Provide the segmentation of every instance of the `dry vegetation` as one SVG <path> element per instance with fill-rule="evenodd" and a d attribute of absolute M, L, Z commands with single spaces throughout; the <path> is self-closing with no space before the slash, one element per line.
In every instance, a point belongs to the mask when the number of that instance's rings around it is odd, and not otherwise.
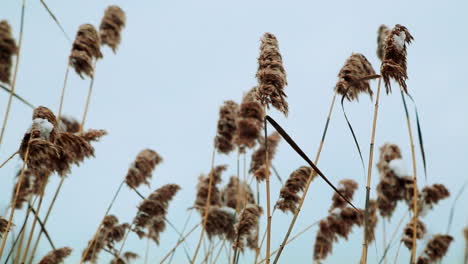
<path fill-rule="evenodd" d="M 348 57 L 339 73 L 330 109 L 315 160 L 311 161 L 288 133 L 267 114 L 271 106 L 287 116 L 289 107 L 286 98 L 287 80 L 277 37 L 267 32 L 261 38 L 256 85 L 244 94 L 241 102 L 227 101 L 220 107 L 212 159 L 217 155 L 231 155 L 238 158 L 245 157 L 248 149 L 252 152 L 250 165 L 231 177 L 222 174 L 228 166 L 211 163 L 211 172 L 200 176 L 193 205 L 190 209 L 198 213 L 201 221 L 189 231 L 180 234 L 180 238 L 171 251 L 164 253 L 160 263 L 166 262 L 196 229 L 201 229 L 196 250 L 189 255 L 192 263 L 216 263 L 222 254 L 232 264 L 239 262 L 239 255 L 248 250 L 255 252 L 249 263 L 278 263 L 282 252 L 302 231 L 290 238 L 291 234 L 304 202 L 311 182 L 319 175 L 335 191 L 328 214 L 305 230 L 318 223 L 313 250 L 313 262 L 322 263 L 333 251 L 333 244 L 346 239 L 361 228 L 363 234 L 361 263 L 367 263 L 367 249 L 369 244 L 377 239 L 375 229 L 379 221 L 401 217 L 393 214 L 399 202 L 407 206 L 411 219 L 405 226 L 397 228 L 386 245 L 387 250 L 398 236 L 411 253 L 410 263 L 437 263 L 444 257 L 453 239 L 449 234 L 436 234 L 424 245 L 421 240 L 426 233 L 430 220 L 424 218 L 440 200 L 447 198 L 451 194 L 443 184 L 421 186 L 417 180 L 414 140 L 408 110 L 406 114 L 412 154 L 412 174 L 401 170 L 402 156 L 399 145 L 388 143 L 380 147 L 378 163 L 374 164 L 373 160 L 381 83 L 383 79 L 387 93 L 391 92 L 392 79 L 399 85 L 405 108 L 408 97 L 406 56 L 408 46 L 413 38 L 406 27 L 398 25 L 390 29 L 383 25 L 378 29 L 377 54 L 382 62 L 378 74 L 363 54 L 355 53 Z M 105 130 L 85 129 L 85 122 L 91 94 L 95 69 L 99 59 L 104 59 L 101 49 L 105 44 L 117 53 L 126 20 L 124 11 L 117 6 L 111 6 L 106 9 L 98 30 L 92 24 L 84 24 L 79 27 L 72 45 L 57 115 L 44 106 L 33 107 L 31 125 L 14 155 L 19 155 L 24 164 L 16 177 L 9 213 L 0 217 L 0 231 L 1 237 L 0 258 L 13 263 L 34 263 L 48 264 L 63 263 L 72 251 L 69 247 L 56 248 L 47 231 L 47 222 L 63 182 L 73 169 L 73 165 L 86 164 L 86 160 L 94 157 L 93 143 L 107 134 Z M 124 250 L 127 237 L 132 234 L 160 245 L 160 235 L 171 222 L 166 216 L 172 199 L 182 188 L 176 184 L 161 185 L 146 197 L 137 190 L 142 184 L 149 185 L 154 170 L 164 159 L 153 149 L 143 149 L 129 168 L 102 219 L 97 219 L 99 226 L 87 244 L 73 250 L 82 250 L 80 263 L 88 262 L 97 263 L 101 254 L 110 254 L 113 258 L 112 263 L 130 263 L 144 254 L 147 263 L 147 250 L 136 253 Z M 317 166 L 337 96 L 354 103 L 362 92 L 374 98 L 375 105 L 366 188 L 360 188 L 353 179 L 342 179 L 337 186 L 332 185 Z M 1 145 L 13 98 L 19 100 L 27 106 L 33 106 L 15 93 L 15 82 L 21 48 L 22 33 L 17 42 L 7 21 L 0 21 L 0 80 L 9 97 L 0 138 Z M 276 149 L 283 139 L 309 164 L 293 170 L 282 187 L 278 198 L 270 196 L 271 171 Z M 70 67 L 83 79 L 90 79 L 90 89 L 81 122 L 61 115 Z M 124 224 L 109 212 L 124 185 L 141 197 L 134 220 Z M 280 248 L 271 250 L 271 222 L 276 210 L 292 216 Z M 46 256 L 39 256 L 36 250 L 44 234 L 52 249 Z M 62 178 L 56 190 L 47 189 L 49 178 L 55 174 Z M 351 203 L 355 195 L 366 197 L 366 204 L 360 208 Z M 377 189 L 370 189 L 374 165 L 378 168 Z M 208 251 L 200 251 L 201 244 L 207 239 L 210 246 Z M 25 210 L 25 219 L 15 218 L 15 211 Z M 51 204 L 43 204 L 45 195 L 54 195 Z M 260 223 L 263 216 L 266 220 L 265 232 L 261 232 Z M 371 82 L 378 78 L 377 91 L 371 90 Z M 386 249 L 380 257 L 384 261 L 390 258 Z M 10 250 L 5 246 L 8 240 L 15 244 Z M 276 131 L 268 134 L 269 122 Z M 24 227 L 29 222 L 32 227 L 28 233 Z M 419 145 L 423 156 L 422 137 Z M 7 163 L 12 157 L 2 156 Z M 466 228 L 464 232 L 468 244 L 468 232 Z M 260 195 L 266 203 L 259 204 Z M 416 251 L 418 245 L 425 250 Z"/>

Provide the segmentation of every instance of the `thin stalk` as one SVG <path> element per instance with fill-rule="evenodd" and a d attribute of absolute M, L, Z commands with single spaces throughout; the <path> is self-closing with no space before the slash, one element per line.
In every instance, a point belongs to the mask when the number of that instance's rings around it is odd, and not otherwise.
<path fill-rule="evenodd" d="M 370 189 L 372 172 L 373 164 L 373 158 L 375 138 L 376 130 L 376 126 L 378 114 L 381 85 L 381 78 L 379 78 L 376 97 L 372 127 L 370 147 L 368 167 L 368 172 L 366 186 L 365 208 L 364 217 L 364 224 L 362 254 L 361 260 L 361 264 L 367 264 L 368 242 L 368 234 L 369 230 L 368 226 L 369 216 L 369 205 Z"/>
<path fill-rule="evenodd" d="M 274 263 L 275 264 L 277 263 L 292 231 L 306 197 L 311 183 L 314 178 L 315 178 L 316 174 L 312 169 L 308 179 L 297 208 L 291 221 L 286 234 L 275 258 Z M 325 126 L 319 146 L 316 156 L 314 165 L 318 163 L 320 156 L 325 140 L 326 135 L 333 110 L 337 94 L 336 91 L 333 96 L 326 122 Z"/>
<path fill-rule="evenodd" d="M 18 45 L 18 50 L 16 58 L 16 60 L 12 82 L 11 86 L 10 95 L 8 99 L 6 110 L 2 126 L 0 134 L 0 147 L 2 142 L 4 135 L 11 108 L 13 96 L 15 92 L 17 76 L 18 71 L 19 67 L 20 58 L 23 36 L 24 26 L 25 4 L 25 0 L 23 0 L 22 3 L 21 15 L 20 24 L 20 29 Z M 1 252 L 0 255 L 1 257 Z"/>
<path fill-rule="evenodd" d="M 58 121 L 60 121 L 60 117 L 62 116 L 62 112 L 64 99 L 67 83 L 69 73 L 70 65 L 69 67 L 69 63 L 67 60 L 67 65 L 65 74 L 63 86 L 61 92 L 59 107 L 57 118 Z"/>
<path fill-rule="evenodd" d="M 208 191 L 206 204 L 205 206 L 205 210 L 202 222 L 202 229 L 198 243 L 194 254 L 192 258 L 191 263 L 195 263 L 201 244 L 202 243 L 205 231 L 209 208 L 210 206 L 211 196 L 213 177 L 214 162 L 215 154 L 215 148 L 213 147 L 211 163 L 211 169 L 210 174 Z"/>
<path fill-rule="evenodd" d="M 265 114 L 264 121 L 264 130 L 265 136 L 264 134 L 265 148 L 265 164 L 266 170 L 265 168 L 266 174 L 266 189 L 267 211 L 267 241 L 266 250 L 267 262 L 265 263 L 269 264 L 270 262 L 270 257 L 269 259 L 270 254 L 271 238 L 271 221 L 272 217 L 271 217 L 270 186 L 270 178 L 269 157 L 268 149 L 267 130 L 267 125 L 266 116 Z M 266 108 L 265 106 L 264 112 L 266 113 Z"/>
<path fill-rule="evenodd" d="M 5 261 L 5 264 L 7 264 L 10 257 L 14 251 L 14 249 L 17 243 L 19 242 L 19 245 L 16 253 L 19 254 L 21 250 L 18 249 L 21 248 L 21 247 L 24 235 L 24 232 L 23 232 L 26 226 L 27 222 L 29 218 L 30 212 L 28 209 L 24 220 L 19 233 L 17 237 L 14 241 L 12 245 Z M 19 258 L 20 257 L 16 257 L 15 260 Z"/>
<path fill-rule="evenodd" d="M 110 211 L 112 207 L 115 202 L 117 197 L 121 190 L 125 181 L 122 181 L 117 190 L 115 194 L 104 215 L 99 225 L 90 242 L 87 246 L 81 258 L 80 263 L 80 264 L 83 263 L 84 259 L 86 256 L 90 248 L 90 245 L 93 244 L 94 240 L 95 240 L 100 228 L 102 225 L 105 218 Z"/>
<path fill-rule="evenodd" d="M 147 243 L 145 253 L 144 263 L 147 264 L 148 262 L 148 255 L 149 251 L 150 241 L 149 236 L 147 239 Z"/>
<path fill-rule="evenodd" d="M 128 228 L 126 232 L 120 248 L 118 252 L 117 257 L 120 257 L 121 254 L 125 245 L 129 234 L 133 227 L 133 223 L 134 224 L 133 222 L 129 228 Z"/>
<path fill-rule="evenodd" d="M 53 250 L 56 250 L 56 248 L 50 236 L 45 227 L 45 225 L 43 221 L 41 221 L 41 220 L 37 212 L 36 212 L 31 204 L 28 204 L 28 208 L 33 214 L 35 218 L 39 224 L 41 229 L 44 233 L 45 234 L 48 241 L 50 245 Z"/>
<path fill-rule="evenodd" d="M 50 214 L 57 198 L 62 186 L 65 179 L 65 177 L 61 177 L 61 179 L 57 188 L 55 192 L 54 196 L 48 209 L 46 215 L 44 219 L 44 226 L 46 225 Z M 31 264 L 33 260 L 33 256 L 34 256 L 38 247 L 41 237 L 43 233 L 43 230 L 41 229 L 35 243 L 31 254 L 31 258 L 29 259 L 28 263 Z"/>
<path fill-rule="evenodd" d="M 198 223 L 184 236 L 180 239 L 178 241 L 174 247 L 168 252 L 160 262 L 160 264 L 164 263 L 167 258 L 177 249 L 180 244 L 185 241 L 187 237 L 191 235 L 200 225 L 200 223 Z"/>
<path fill-rule="evenodd" d="M 19 94 L 13 93 L 13 96 L 21 102 L 33 109 L 35 108 L 35 106 L 27 101 L 27 100 L 18 95 Z M 0 88 L 1 88 L 6 91 L 6 92 L 11 93 L 11 89 L 10 89 L 5 86 L 0 84 Z"/>
<path fill-rule="evenodd" d="M 305 228 L 289 239 L 286 243 L 286 245 L 292 242 L 300 236 L 319 223 L 319 221 L 316 221 Z M 276 254 L 280 251 L 281 247 L 271 252 L 271 253 L 270 257 Z M 263 263 L 267 260 L 265 259 L 264 259 L 257 263 L 259 264 Z"/>
<path fill-rule="evenodd" d="M 403 222 L 404 218 L 405 220 L 409 213 L 409 211 L 407 211 L 400 220 L 397 226 L 394 230 L 391 237 L 389 242 L 388 243 L 385 247 L 383 255 L 379 262 L 379 264 L 383 262 L 386 258 L 386 256 L 390 247 L 393 242 L 394 238 L 395 238 L 398 231 L 400 231 L 401 233 L 400 227 Z"/>
<path fill-rule="evenodd" d="M 219 240 L 216 244 L 210 242 L 209 250 L 208 251 L 205 257 L 202 262 L 203 263 L 208 263 L 206 262 L 210 259 L 209 258 L 212 254 L 212 253 L 216 247 L 217 248 L 220 245 L 223 240 Z"/>
<path fill-rule="evenodd" d="M 39 218 L 38 214 L 40 211 L 42 204 L 47 181 L 44 181 L 44 183 L 42 183 L 39 201 L 36 212 L 33 211 L 35 210 L 32 210 L 34 214 L 36 217 L 34 218 L 30 233 L 28 237 L 28 239 L 25 250 L 24 249 L 24 254 L 22 258 L 21 263 L 24 264 L 28 255 L 29 250 L 34 233 L 37 221 Z"/>
<path fill-rule="evenodd" d="M 187 217 L 182 230 L 182 233 L 179 237 L 179 240 L 183 238 L 183 235 L 182 234 L 185 233 L 186 229 L 190 219 L 191 219 L 191 216 L 193 212 L 193 210 L 190 210 L 190 212 Z M 169 261 L 169 263 L 171 263 L 175 254 L 175 250 L 171 255 L 171 257 Z"/>
<path fill-rule="evenodd" d="M 23 182 L 24 178 L 25 170 L 26 165 L 29 159 L 29 153 L 31 138 L 30 136 L 25 153 L 24 160 L 20 174 L 18 181 L 17 187 L 15 191 L 15 195 L 12 204 L 10 212 L 9 219 L 7 224 L 5 233 L 3 236 L 2 243 L 0 247 L 0 259 L 1 259 L 7 240 L 13 220 L 15 209 L 14 205 L 15 205 L 19 195 L 19 191 Z"/>
<path fill-rule="evenodd" d="M 397 260 L 398 260 L 399 253 L 402 243 L 403 242 L 400 242 L 398 247 L 397 252 L 394 259 L 394 264 L 397 264 Z"/>
<path fill-rule="evenodd" d="M 41 3 L 52 18 L 56 23 L 70 44 L 71 44 L 71 40 L 67 33 L 66 33 L 64 29 L 57 18 L 56 17 L 44 1 L 45 0 L 40 0 Z"/>
<path fill-rule="evenodd" d="M 22 247 L 25 235 L 25 232 L 23 232 L 20 234 L 20 238 L 18 247 L 17 247 L 15 256 L 13 260 L 13 264 L 17 264 L 19 261 L 21 257 L 21 255 Z"/>
<path fill-rule="evenodd" d="M 407 123 L 408 133 L 409 137 L 412 156 L 413 178 L 414 185 L 413 198 L 413 230 L 417 230 L 418 206 L 417 201 L 418 203 L 418 197 L 417 176 L 416 157 L 414 144 L 412 131 L 410 118 L 408 112 L 403 90 L 401 87 L 400 93 L 401 91 L 402 101 L 404 106 Z M 417 237 L 417 232 L 413 232 L 412 242 L 411 259 L 411 263 L 415 264 L 416 262 Z"/>
<path fill-rule="evenodd" d="M 219 259 L 220 253 L 221 253 L 223 248 L 225 247 L 226 243 L 225 244 L 226 240 L 221 241 L 223 242 L 216 255 L 214 259 L 211 263 L 217 263 L 218 257 Z"/>
<path fill-rule="evenodd" d="M 382 228 L 383 234 L 383 245 L 384 251 L 385 253 L 386 245 L 387 245 L 386 240 L 386 221 L 385 219 L 381 219 L 383 220 Z M 384 264 L 387 264 L 387 260 L 384 255 Z"/>
<path fill-rule="evenodd" d="M 80 134 L 83 130 L 87 115 L 88 111 L 93 88 L 95 76 L 96 66 L 96 61 L 94 61 L 93 65 L 94 73 L 91 78 L 90 87 L 89 85 L 88 93 L 87 97 L 84 111 L 80 128 L 79 132 Z"/>
<path fill-rule="evenodd" d="M 12 159 L 15 155 L 19 153 L 19 151 L 14 152 L 11 156 L 10 155 L 8 159 L 3 162 L 0 166 L 0 168 L 1 168 Z"/>

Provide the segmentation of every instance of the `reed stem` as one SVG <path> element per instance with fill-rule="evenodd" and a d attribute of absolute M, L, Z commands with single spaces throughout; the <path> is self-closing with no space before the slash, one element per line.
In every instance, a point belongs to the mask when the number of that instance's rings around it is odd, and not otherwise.
<path fill-rule="evenodd" d="M 362 248 L 361 264 L 367 264 L 368 244 L 368 236 L 369 206 L 370 188 L 372 172 L 373 164 L 373 158 L 375 138 L 378 113 L 381 87 L 381 78 L 379 78 L 376 96 L 376 99 L 374 111 L 372 127 L 370 147 L 368 167 L 368 172 L 366 186 L 365 208 L 364 217 L 363 245 Z"/>
<path fill-rule="evenodd" d="M 13 93 L 13 96 L 21 102 L 33 109 L 35 108 L 35 106 L 27 101 L 27 100 L 18 95 L 19 94 Z M 0 88 L 1 88 L 6 91 L 6 92 L 11 93 L 11 89 L 10 89 L 5 86 L 0 84 Z"/>
<path fill-rule="evenodd" d="M 61 92 L 59 107 L 57 118 L 57 121 L 60 122 L 60 119 L 62 115 L 62 111 L 63 107 L 64 99 L 67 83 L 69 73 L 70 65 L 69 67 L 69 63 L 67 60 L 67 65 L 65 74 L 63 86 Z"/>
<path fill-rule="evenodd" d="M 1 168 L 12 159 L 15 155 L 19 153 L 19 151 L 14 152 L 11 156 L 10 155 L 8 159 L 3 162 L 0 166 L 0 168 Z"/>
<path fill-rule="evenodd" d="M 18 249 L 16 253 L 16 257 L 14 257 L 14 260 L 20 259 L 18 255 L 20 254 L 21 250 L 18 250 L 21 248 L 24 235 L 24 230 L 27 224 L 28 218 L 29 220 L 30 210 L 27 210 L 27 212 L 22 225 L 21 227 L 18 235 L 14 241 L 12 245 L 5 261 L 5 264 L 7 264 L 10 257 L 14 251 L 16 245 L 19 241 Z"/>
<path fill-rule="evenodd" d="M 267 131 L 266 109 L 266 107 L 265 106 L 264 113 L 265 111 L 264 124 L 264 132 L 265 154 L 265 163 L 266 189 L 267 211 L 267 241 L 266 250 L 267 262 L 265 263 L 269 264 L 270 262 L 270 258 L 271 234 L 271 221 L 272 217 L 271 214 L 270 193 L 270 171 L 269 162 L 268 143 L 267 136 L 268 138 Z"/>
<path fill-rule="evenodd" d="M 179 239 L 175 246 L 168 252 L 160 262 L 160 264 L 164 263 L 167 258 L 177 249 L 182 242 L 184 242 L 187 237 L 197 229 L 200 225 L 200 223 L 199 223 L 195 225 L 186 235 Z"/>
<path fill-rule="evenodd" d="M 12 100 L 15 93 L 16 83 L 19 66 L 21 50 L 23 37 L 24 26 L 25 4 L 25 0 L 22 1 L 22 6 L 20 24 L 20 30 L 18 44 L 18 49 L 14 71 L 12 81 L 10 93 L 8 100 L 5 114 L 0 134 L 0 146 L 1 146 L 3 139 L 10 111 L 11 110 Z M 0 255 L 1 257 L 1 252 Z"/>
<path fill-rule="evenodd" d="M 145 254 L 144 263 L 147 264 L 148 262 L 148 254 L 149 252 L 150 240 L 148 236 L 147 240 Z"/>
<path fill-rule="evenodd" d="M 308 192 L 309 187 L 313 179 L 315 178 L 316 174 L 312 169 L 308 179 L 297 208 L 291 221 L 286 234 L 281 245 L 278 250 L 278 253 L 275 258 L 274 263 L 275 264 L 277 263 L 292 231 L 299 214 L 304 202 Z M 314 165 L 318 163 L 325 139 L 331 117 L 336 99 L 337 93 L 335 92 L 333 96 L 324 130 L 322 136 L 316 156 Z"/>
<path fill-rule="evenodd" d="M 88 111 L 93 88 L 95 76 L 96 66 L 96 61 L 94 61 L 93 65 L 94 73 L 92 77 L 91 78 L 90 85 L 88 91 L 86 102 L 81 124 L 80 126 L 79 133 L 82 133 L 86 119 Z"/>
<path fill-rule="evenodd" d="M 212 188 L 214 163 L 215 155 L 215 147 L 213 147 L 211 163 L 211 169 L 209 177 L 209 184 L 207 198 L 204 214 L 202 222 L 202 229 L 198 243 L 194 254 L 192 258 L 191 263 L 195 263 L 204 236 L 209 209 L 210 205 Z"/>

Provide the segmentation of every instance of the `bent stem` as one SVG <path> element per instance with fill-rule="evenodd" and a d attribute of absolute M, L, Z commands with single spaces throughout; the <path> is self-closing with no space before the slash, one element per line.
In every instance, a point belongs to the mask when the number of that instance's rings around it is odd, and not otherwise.
<path fill-rule="evenodd" d="M 215 147 L 213 147 L 211 163 L 211 169 L 210 174 L 208 191 L 204 214 L 202 222 L 202 229 L 198 243 L 194 254 L 192 258 L 191 263 L 195 263 L 201 244 L 202 243 L 205 231 L 209 208 L 210 206 L 211 196 L 213 177 L 214 162 L 215 154 Z"/>
<path fill-rule="evenodd" d="M 373 118 L 370 147 L 368 167 L 368 172 L 366 186 L 365 209 L 364 215 L 363 238 L 362 254 L 361 259 L 361 264 L 367 264 L 368 242 L 368 236 L 369 228 L 368 230 L 369 212 L 369 206 L 370 188 L 373 164 L 373 158 L 375 138 L 376 130 L 376 126 L 378 114 L 380 94 L 381 88 L 381 78 L 379 78 L 377 90 L 376 99 Z"/>
<path fill-rule="evenodd" d="M 44 227 L 45 226 L 48 220 L 50 214 L 57 198 L 62 186 L 65 179 L 65 177 L 61 177 L 61 179 L 58 186 L 56 190 L 53 198 L 50 204 L 43 222 Z M 31 256 L 28 262 L 30 264 L 32 263 L 33 259 L 34 256 L 37 250 L 38 245 L 40 241 L 41 237 L 43 233 L 43 230 L 41 229 L 36 240 L 32 251 Z"/>
<path fill-rule="evenodd" d="M 403 89 L 401 88 L 400 90 L 403 104 L 404 106 L 407 123 L 408 133 L 409 137 L 412 156 L 413 178 L 413 185 L 414 183 L 413 192 L 413 230 L 417 230 L 418 206 L 417 201 L 418 203 L 418 195 L 417 178 L 416 157 L 413 138 L 410 118 L 408 112 Z M 413 232 L 412 241 L 411 259 L 411 263 L 415 264 L 416 262 L 417 237 L 417 232 Z"/>
<path fill-rule="evenodd" d="M 6 160 L 0 165 L 0 169 L 1 168 L 12 159 L 15 155 L 19 153 L 19 151 L 14 152 L 7 160 Z"/>
<path fill-rule="evenodd" d="M 23 37 L 24 24 L 25 6 L 25 0 L 23 0 L 22 3 L 21 17 L 20 24 L 20 29 L 18 45 L 18 50 L 16 58 L 16 62 L 13 75 L 10 93 L 8 100 L 5 114 L 0 134 L 0 147 L 2 142 L 4 135 L 11 108 L 12 102 L 13 97 L 15 93 L 16 83 L 19 66 L 21 50 L 22 43 Z M 1 257 L 1 252 L 0 255 Z"/>
<path fill-rule="evenodd" d="M 292 219 L 282 243 L 278 250 L 278 253 L 275 258 L 274 263 L 275 264 L 277 263 L 292 231 L 299 214 L 304 202 L 308 192 L 309 187 L 312 181 L 315 177 L 317 175 L 313 169 L 309 176 L 297 208 Z M 335 92 L 333 96 L 326 122 L 322 136 L 316 156 L 315 160 L 315 164 L 317 164 L 319 160 L 320 156 L 324 143 L 326 135 L 336 99 L 337 93 Z M 268 252 L 267 257 L 268 255 L 268 259 L 270 255 Z"/>

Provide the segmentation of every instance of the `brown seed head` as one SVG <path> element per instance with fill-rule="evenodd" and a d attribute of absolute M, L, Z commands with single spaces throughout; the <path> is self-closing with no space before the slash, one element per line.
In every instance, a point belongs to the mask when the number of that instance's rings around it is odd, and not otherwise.
<path fill-rule="evenodd" d="M 297 207 L 300 200 L 299 193 L 304 191 L 307 181 L 311 175 L 312 167 L 302 166 L 297 169 L 293 171 L 284 185 L 281 189 L 280 193 L 280 197 L 276 204 L 277 208 L 284 212 L 290 211 L 291 213 L 295 213 Z"/>
<path fill-rule="evenodd" d="M 377 45 L 377 57 L 382 61 L 384 56 L 385 44 L 385 40 L 389 33 L 390 33 L 390 29 L 385 25 L 381 25 L 378 30 Z"/>
<path fill-rule="evenodd" d="M 240 185 L 237 176 L 231 176 L 229 182 L 221 192 L 221 197 L 223 206 L 226 206 L 233 209 L 237 210 L 239 207 L 249 203 L 255 203 L 254 196 L 252 191 L 250 187 L 246 182 L 241 180 Z"/>
<path fill-rule="evenodd" d="M 234 248 L 240 248 L 240 250 L 243 250 L 245 242 L 244 242 L 252 233 L 256 233 L 256 230 L 258 226 L 259 222 L 260 215 L 262 214 L 262 209 L 260 206 L 252 204 L 248 204 L 242 211 L 239 217 L 238 223 L 235 225 L 236 237 L 236 243 L 232 244 Z"/>
<path fill-rule="evenodd" d="M 100 25 L 100 36 L 102 45 L 107 45 L 112 48 L 113 52 L 115 53 L 121 41 L 121 32 L 124 26 L 125 28 L 126 17 L 124 11 L 119 7 L 114 5 L 110 5 L 106 10 L 103 18 Z"/>
<path fill-rule="evenodd" d="M 13 205 L 15 209 L 22 209 L 24 204 L 28 202 L 33 192 L 32 186 L 33 176 L 28 169 L 25 169 L 24 172 L 23 179 L 20 186 L 16 201 L 17 202 Z M 21 173 L 21 170 L 19 170 L 16 176 L 17 181 L 14 186 L 14 188 L 12 192 L 12 197 L 11 199 L 12 203 L 13 203 L 18 185 L 19 183 L 19 177 Z"/>
<path fill-rule="evenodd" d="M 234 143 L 238 145 L 239 149 L 243 152 L 245 147 L 251 148 L 255 146 L 256 142 L 260 137 L 261 131 L 263 127 L 264 110 L 262 106 L 259 101 L 255 97 L 255 87 L 247 93 L 244 97 L 241 105 L 240 106 L 236 124 L 237 129 L 236 134 L 234 137 Z"/>
<path fill-rule="evenodd" d="M 370 63 L 364 55 L 357 53 L 353 53 L 346 61 L 344 65 L 341 69 L 338 75 L 338 81 L 335 87 L 336 92 L 346 97 L 350 101 L 354 100 L 358 100 L 359 93 L 368 93 L 371 98 L 372 98 L 373 93 L 370 87 L 369 79 L 365 79 L 370 76 L 375 75 L 375 71 Z"/>
<path fill-rule="evenodd" d="M 221 201 L 220 192 L 217 186 L 221 181 L 221 176 L 223 172 L 227 169 L 227 165 L 220 165 L 213 168 L 209 175 L 205 176 L 203 175 L 199 177 L 199 181 L 197 185 L 197 192 L 194 206 L 203 216 L 206 205 L 208 197 L 208 194 L 210 186 L 210 175 L 212 175 L 212 179 L 210 199 L 210 206 L 216 206 L 221 207 Z"/>
<path fill-rule="evenodd" d="M 453 237 L 449 235 L 445 235 L 437 234 L 432 237 L 427 244 L 423 254 L 417 259 L 417 264 L 423 264 L 436 263 L 443 258 L 446 254 L 450 245 L 453 240 Z"/>
<path fill-rule="evenodd" d="M 10 79 L 13 62 L 13 56 L 18 54 L 18 48 L 14 39 L 12 35 L 11 28 L 10 24 L 5 20 L 1 20 L 0 23 L 0 81 L 6 84 L 10 84 Z"/>
<path fill-rule="evenodd" d="M 226 239 L 231 242 L 234 242 L 235 234 L 234 225 L 236 221 L 235 211 L 229 208 L 223 207 L 211 207 L 209 210 L 205 228 L 209 239 L 211 240 L 214 236 L 218 236 L 221 239 Z"/>
<path fill-rule="evenodd" d="M 411 220 L 406 226 L 404 230 L 402 241 L 408 249 L 411 249 L 413 244 L 413 237 L 414 231 L 413 224 L 413 220 Z M 417 220 L 417 228 L 416 235 L 417 239 L 421 239 L 424 235 L 426 232 L 426 227 L 424 223 L 418 219 Z"/>
<path fill-rule="evenodd" d="M 218 122 L 217 129 L 217 134 L 215 138 L 215 146 L 219 153 L 229 154 L 234 148 L 234 144 L 233 139 L 236 133 L 237 127 L 236 121 L 238 113 L 239 108 L 238 104 L 233 101 L 229 100 L 230 101 L 225 101 L 223 105 L 220 109 L 219 115 L 220 115 Z"/>
<path fill-rule="evenodd" d="M 449 197 L 450 193 L 446 187 L 442 184 L 434 184 L 431 186 L 427 186 L 422 189 L 421 193 L 423 202 L 431 208 L 441 200 Z"/>
<path fill-rule="evenodd" d="M 60 116 L 60 120 L 58 122 L 58 126 L 60 131 L 63 132 L 76 133 L 80 131 L 80 128 L 81 126 L 77 119 L 73 117 L 69 116 Z"/>
<path fill-rule="evenodd" d="M 93 77 L 93 60 L 102 58 L 102 54 L 100 50 L 100 39 L 98 33 L 92 24 L 85 24 L 80 26 L 73 44 L 70 57 L 69 58 L 69 63 L 75 70 L 79 74 L 82 79 L 83 77 L 83 73 L 89 77 Z"/>
<path fill-rule="evenodd" d="M 354 192 L 358 189 L 358 185 L 354 180 L 350 179 L 344 179 L 342 180 L 341 180 L 338 186 L 338 191 L 342 194 L 350 201 L 353 199 Z M 334 193 L 332 199 L 332 204 L 330 210 L 332 210 L 336 208 L 343 208 L 347 206 L 347 202 L 339 195 L 335 192 Z"/>
<path fill-rule="evenodd" d="M 4 218 L 0 216 L 0 237 L 4 236 L 3 235 L 7 230 L 8 220 L 7 220 Z"/>
<path fill-rule="evenodd" d="M 275 36 L 270 33 L 265 33 L 261 39 L 260 54 L 258 61 L 258 68 L 256 76 L 258 81 L 257 93 L 257 97 L 262 104 L 268 107 L 270 103 L 278 110 L 282 112 L 287 116 L 288 112 L 288 104 L 286 100 L 286 96 L 284 89 L 287 84 L 286 72 L 283 66 L 282 57 L 279 51 L 278 42 Z"/>
<path fill-rule="evenodd" d="M 266 157 L 265 140 L 263 139 L 259 147 L 252 155 L 250 167 L 249 172 L 254 174 L 258 181 L 262 181 L 266 179 L 266 175 L 271 173 L 266 171 L 265 162 Z M 267 137 L 268 155 L 269 163 L 273 160 L 278 145 L 281 138 L 278 132 L 274 132 Z"/>
<path fill-rule="evenodd" d="M 142 184 L 150 185 L 149 181 L 152 177 L 152 173 L 156 166 L 157 165 L 162 162 L 161 156 L 153 150 L 149 149 L 145 149 L 139 153 L 129 169 L 125 180 L 127 185 L 131 188 L 138 188 Z"/>
<path fill-rule="evenodd" d="M 408 79 L 406 58 L 407 54 L 406 45 L 412 43 L 410 42 L 414 39 L 407 29 L 407 28 L 401 25 L 397 24 L 388 34 L 385 40 L 385 44 L 384 55 L 381 67 L 381 72 L 383 79 L 385 83 L 387 93 L 390 93 L 391 91 L 390 79 L 392 78 L 399 83 L 400 87 L 406 92 L 407 92 L 406 80 Z"/>
<path fill-rule="evenodd" d="M 43 259 L 39 261 L 39 264 L 59 264 L 64 262 L 64 259 L 70 255 L 72 251 L 72 249 L 68 247 L 64 247 L 52 251 L 47 254 Z"/>

